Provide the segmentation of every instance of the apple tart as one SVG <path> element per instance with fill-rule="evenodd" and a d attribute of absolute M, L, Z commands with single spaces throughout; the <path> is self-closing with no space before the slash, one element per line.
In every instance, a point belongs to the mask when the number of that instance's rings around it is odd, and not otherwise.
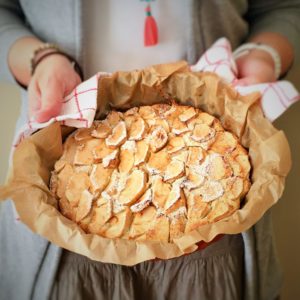
<path fill-rule="evenodd" d="M 205 224 L 216 222 L 230 215 L 240 208 L 240 202 L 250 188 L 249 172 L 251 168 L 247 151 L 241 145 L 235 135 L 224 130 L 219 120 L 213 116 L 193 107 L 177 105 L 177 103 L 135 107 L 124 112 L 111 111 L 104 120 L 94 122 L 92 128 L 78 129 L 66 139 L 62 157 L 55 163 L 50 182 L 50 187 L 58 202 L 58 207 L 63 215 L 77 223 L 85 232 L 96 234 L 108 238 L 119 238 L 139 240 L 151 240 L 169 242 Z"/>

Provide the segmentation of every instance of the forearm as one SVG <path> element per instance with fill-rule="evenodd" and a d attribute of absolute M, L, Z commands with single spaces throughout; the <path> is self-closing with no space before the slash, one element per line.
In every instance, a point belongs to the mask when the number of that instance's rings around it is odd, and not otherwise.
<path fill-rule="evenodd" d="M 26 86 L 28 86 L 31 76 L 31 70 L 30 61 L 33 53 L 39 46 L 44 43 L 38 39 L 34 37 L 24 37 L 17 40 L 11 47 L 8 54 L 8 64 L 11 71 L 14 77 L 21 83 Z"/>

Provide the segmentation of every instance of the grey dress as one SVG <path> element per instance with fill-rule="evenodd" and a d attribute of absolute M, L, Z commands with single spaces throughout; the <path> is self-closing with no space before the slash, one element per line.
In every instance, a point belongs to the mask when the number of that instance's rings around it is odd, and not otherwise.
<path fill-rule="evenodd" d="M 115 299 L 241 299 L 274 299 L 280 294 L 281 276 L 273 241 L 270 211 L 254 226 L 244 233 L 236 235 L 228 235 L 204 249 L 187 256 L 166 261 L 149 261 L 130 267 L 94 262 L 82 256 L 63 250 L 31 232 L 22 224 L 16 221 L 12 202 L 8 200 L 0 207 L 0 299 Z M 300 2 L 289 0 L 284 1 L 276 0 L 255 1 L 237 0 L 187 0 L 185 4 L 189 6 L 189 26 L 185 29 L 188 39 L 186 59 L 193 64 L 205 49 L 221 36 L 226 36 L 235 48 L 250 35 L 262 31 L 278 32 L 286 36 L 294 46 L 295 53 L 299 53 L 300 33 L 299 23 L 300 11 Z M 78 0 L 46 1 L 22 0 L 0 0 L 0 77 L 14 81 L 7 64 L 8 50 L 17 39 L 26 36 L 36 35 L 44 41 L 56 43 L 72 55 L 84 66 L 84 58 L 82 46 L 84 42 L 82 11 L 83 1 Z M 18 126 L 26 119 L 27 95 L 22 90 L 22 110 Z"/>

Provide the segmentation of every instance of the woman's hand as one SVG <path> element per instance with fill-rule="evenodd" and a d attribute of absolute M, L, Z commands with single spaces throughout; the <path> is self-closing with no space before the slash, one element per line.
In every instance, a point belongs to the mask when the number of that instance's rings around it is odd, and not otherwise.
<path fill-rule="evenodd" d="M 242 86 L 255 84 L 267 82 L 272 82 L 276 80 L 275 73 L 275 67 L 274 62 L 270 54 L 265 51 L 259 50 L 253 50 L 247 55 L 242 56 L 236 60 L 238 71 L 238 79 L 235 83 L 235 85 L 242 85 Z"/>
<path fill-rule="evenodd" d="M 37 122 L 46 122 L 52 117 L 54 117 L 58 115 L 60 111 L 64 97 L 68 95 L 81 81 L 80 77 L 75 71 L 70 61 L 65 56 L 53 54 L 45 59 L 38 65 L 32 78 L 30 79 L 28 88 L 29 102 L 29 113 L 30 117 L 34 117 Z"/>

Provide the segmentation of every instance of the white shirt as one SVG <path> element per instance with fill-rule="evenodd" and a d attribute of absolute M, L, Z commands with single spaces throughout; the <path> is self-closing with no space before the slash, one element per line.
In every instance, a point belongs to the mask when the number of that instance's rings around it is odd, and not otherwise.
<path fill-rule="evenodd" d="M 144 24 L 146 16 L 145 9 L 147 5 L 146 1 L 134 0 L 90 0 L 84 2 L 84 13 L 83 17 L 85 26 L 84 31 L 84 55 L 86 59 L 85 72 L 88 78 L 99 71 L 104 71 L 111 72 L 119 70 L 126 70 L 139 69 L 154 64 L 171 62 L 186 58 L 186 29 L 185 22 L 187 19 L 187 11 L 183 0 L 158 0 L 150 3 L 153 16 L 158 24 L 158 45 L 147 47 L 144 46 Z"/>

